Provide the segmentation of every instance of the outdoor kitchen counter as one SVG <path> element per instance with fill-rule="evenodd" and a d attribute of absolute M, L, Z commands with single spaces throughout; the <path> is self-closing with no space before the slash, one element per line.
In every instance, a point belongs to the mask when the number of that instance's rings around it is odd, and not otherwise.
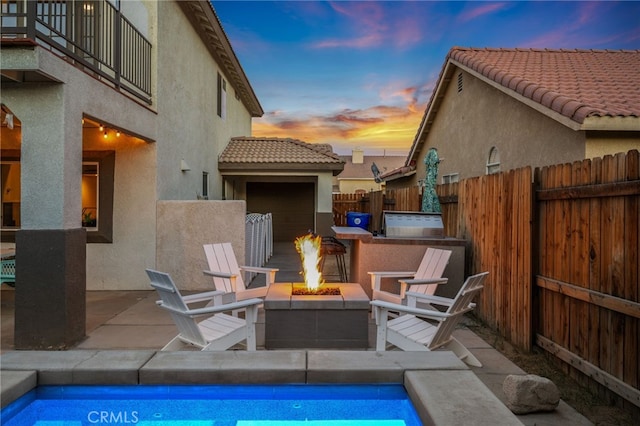
<path fill-rule="evenodd" d="M 332 229 L 336 235 L 336 238 L 346 240 L 359 240 L 368 242 L 373 239 L 373 234 L 361 228 L 357 227 L 345 227 L 333 226 Z"/>
<path fill-rule="evenodd" d="M 466 241 L 461 239 L 446 237 L 401 238 L 397 237 L 374 236 L 369 232 L 361 228 L 333 226 L 337 239 L 350 240 L 349 273 L 349 281 L 359 283 L 368 296 L 372 297 L 371 282 L 369 272 L 378 271 L 409 271 L 416 270 L 427 248 L 430 247 L 451 250 L 452 254 L 443 276 L 448 278 L 448 284 L 439 286 L 436 295 L 452 298 L 456 295 L 465 278 L 465 257 Z M 396 279 L 383 280 L 383 289 L 398 292 L 400 287 Z"/>

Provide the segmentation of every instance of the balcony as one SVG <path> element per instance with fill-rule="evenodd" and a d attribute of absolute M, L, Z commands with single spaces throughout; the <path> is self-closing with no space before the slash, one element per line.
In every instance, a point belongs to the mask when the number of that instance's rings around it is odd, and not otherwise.
<path fill-rule="evenodd" d="M 112 3 L 118 3 L 105 0 L 54 0 L 44 1 L 22 0 L 11 1 L 1 0 L 1 38 L 3 48 L 15 45 L 37 45 L 47 49 L 100 80 L 151 105 L 151 44 L 122 14 Z M 29 80 L 24 71 L 12 72 L 2 70 L 2 81 L 24 82 Z"/>

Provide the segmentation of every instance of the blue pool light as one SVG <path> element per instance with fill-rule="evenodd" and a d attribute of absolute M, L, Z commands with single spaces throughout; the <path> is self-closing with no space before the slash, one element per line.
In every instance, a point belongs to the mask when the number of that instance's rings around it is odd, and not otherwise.
<path fill-rule="evenodd" d="M 273 426 L 277 424 L 288 426 L 307 425 L 342 426 L 346 425 L 377 426 L 416 426 L 422 424 L 403 386 L 399 385 L 301 385 L 213 385 L 62 386 L 41 386 L 28 393 L 1 411 L 2 424 L 6 426 L 42 424 L 72 424 L 85 425 L 98 424 L 179 425 L 183 424 L 196 425 Z"/>

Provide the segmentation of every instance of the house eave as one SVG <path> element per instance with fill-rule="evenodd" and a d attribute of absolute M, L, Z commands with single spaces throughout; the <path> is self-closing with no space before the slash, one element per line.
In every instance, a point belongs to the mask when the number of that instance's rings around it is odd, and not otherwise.
<path fill-rule="evenodd" d="M 591 116 L 586 117 L 579 130 L 590 131 L 629 131 L 636 132 L 640 131 L 640 117 L 630 116 L 620 117 L 622 116 Z"/>
<path fill-rule="evenodd" d="M 291 171 L 297 171 L 302 170 L 310 172 L 331 172 L 335 175 L 339 174 L 344 169 L 344 164 L 321 164 L 299 163 L 218 163 L 218 170 L 221 172 L 241 172 L 245 173 L 256 172 L 258 173 L 267 171 L 271 172 L 276 171 L 286 172 Z"/>

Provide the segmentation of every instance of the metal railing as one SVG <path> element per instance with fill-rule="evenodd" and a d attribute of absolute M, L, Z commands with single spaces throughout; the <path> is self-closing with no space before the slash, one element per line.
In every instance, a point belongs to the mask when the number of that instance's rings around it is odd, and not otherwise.
<path fill-rule="evenodd" d="M 151 104 L 151 44 L 122 14 L 112 3 L 106 0 L 48 0 L 42 1 L 24 0 L 2 1 L 1 25 L 2 42 L 30 40 L 52 51 L 98 78 Z"/>
<path fill-rule="evenodd" d="M 257 213 L 248 213 L 245 222 L 245 264 L 248 266 L 262 267 L 266 264 L 273 254 L 272 213 L 261 214 Z M 252 279 L 256 276 L 256 272 L 246 272 L 244 277 L 245 283 L 250 283 Z"/>

